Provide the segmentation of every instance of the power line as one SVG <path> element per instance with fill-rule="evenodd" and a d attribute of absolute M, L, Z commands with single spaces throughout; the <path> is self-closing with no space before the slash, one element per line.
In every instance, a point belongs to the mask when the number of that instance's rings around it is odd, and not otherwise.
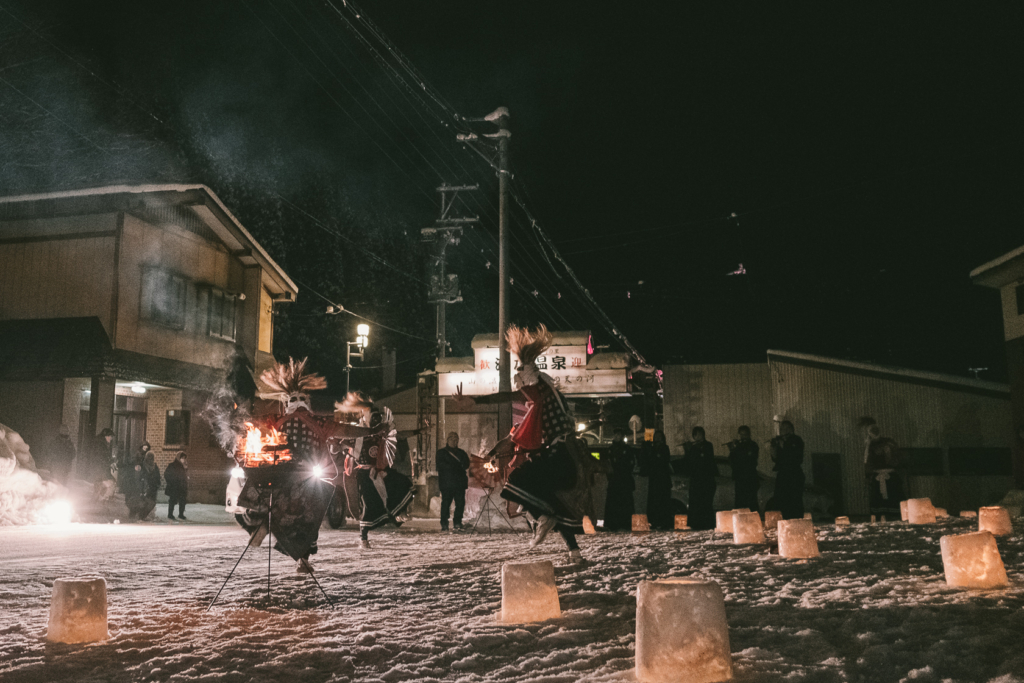
<path fill-rule="evenodd" d="M 292 280 L 337 309 L 340 313 L 344 313 L 365 321 L 376 326 L 416 339 L 435 344 L 436 340 L 428 339 L 381 323 L 356 313 L 333 301 L 309 285 L 301 282 L 293 277 Z"/>

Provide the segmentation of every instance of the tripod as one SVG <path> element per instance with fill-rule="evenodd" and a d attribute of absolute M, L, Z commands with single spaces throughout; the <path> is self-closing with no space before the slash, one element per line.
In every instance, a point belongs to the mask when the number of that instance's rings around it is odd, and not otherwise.
<path fill-rule="evenodd" d="M 486 512 L 487 518 L 487 534 L 492 533 L 492 519 L 495 514 L 515 533 L 519 533 L 521 531 L 515 528 L 509 519 L 505 516 L 491 497 L 492 492 L 498 487 L 492 486 L 490 487 L 482 487 L 486 494 L 482 499 L 481 509 L 473 523 L 473 533 L 478 533 L 480 526 L 480 522 Z"/>
<path fill-rule="evenodd" d="M 272 515 L 273 505 L 273 490 L 268 483 L 269 495 L 268 513 L 266 522 L 268 546 L 267 583 L 268 604 L 271 597 L 271 565 L 273 549 Z M 253 546 L 253 541 L 260 532 L 262 524 L 251 533 L 242 553 L 231 570 L 215 596 L 208 606 L 206 611 L 210 610 L 217 600 L 249 548 Z M 323 588 L 314 575 L 310 573 L 309 575 L 332 607 L 335 606 L 333 601 Z M 262 485 L 256 488 L 263 490 Z"/>

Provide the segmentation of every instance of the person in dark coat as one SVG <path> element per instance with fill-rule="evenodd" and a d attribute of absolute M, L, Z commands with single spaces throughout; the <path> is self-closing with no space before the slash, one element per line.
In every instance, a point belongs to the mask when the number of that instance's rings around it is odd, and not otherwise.
<path fill-rule="evenodd" d="M 51 444 L 49 451 L 49 468 L 54 480 L 66 487 L 71 470 L 76 457 L 76 447 L 70 436 L 69 427 L 61 424 L 58 435 Z"/>
<path fill-rule="evenodd" d="M 745 425 L 738 428 L 738 438 L 728 444 L 730 452 L 729 457 L 735 489 L 735 499 L 734 504 L 736 508 L 746 508 L 755 512 L 759 512 L 758 488 L 760 483 L 758 471 L 759 447 L 757 443 L 751 439 L 751 433 L 749 427 Z"/>
<path fill-rule="evenodd" d="M 139 472 L 141 496 L 138 507 L 138 516 L 140 520 L 146 519 L 155 508 L 157 494 L 161 481 L 161 477 L 159 469 L 155 462 L 155 457 L 152 451 L 148 451 L 145 455 Z"/>
<path fill-rule="evenodd" d="M 458 448 L 459 440 L 459 435 L 454 431 L 448 434 L 445 448 L 438 451 L 436 455 L 436 467 L 441 498 L 440 522 L 442 531 L 447 531 L 449 527 L 449 515 L 453 501 L 455 506 L 453 520 L 454 530 L 463 530 L 463 515 L 465 507 L 465 496 L 469 481 L 467 471 L 470 465 L 469 455 L 463 450 Z"/>
<path fill-rule="evenodd" d="M 114 434 L 111 428 L 104 428 L 93 442 L 90 454 L 86 475 L 87 480 L 93 482 L 95 495 L 100 500 L 108 500 L 113 496 L 116 487 L 114 475 L 116 471 L 116 450 L 113 441 Z"/>
<path fill-rule="evenodd" d="M 129 513 L 128 517 L 129 521 L 140 518 L 140 513 L 143 506 L 143 494 L 142 467 L 147 453 L 150 453 L 150 445 L 147 441 L 143 441 L 136 453 L 120 462 L 118 468 L 118 484 L 121 492 L 124 496 Z"/>
<path fill-rule="evenodd" d="M 880 428 L 873 418 L 862 418 L 861 425 L 865 433 L 865 451 L 864 464 L 866 481 L 869 492 L 869 506 L 872 512 L 884 513 L 899 509 L 899 504 L 905 497 L 899 470 L 900 461 L 898 444 L 891 438 L 881 436 Z"/>
<path fill-rule="evenodd" d="M 714 529 L 716 524 L 714 506 L 714 498 L 717 486 L 718 469 L 715 460 L 713 445 L 706 440 L 704 428 L 697 426 L 692 429 L 692 441 L 684 444 L 683 473 L 689 477 L 688 525 L 696 530 Z"/>
<path fill-rule="evenodd" d="M 651 528 L 658 530 L 670 530 L 674 528 L 674 518 L 671 495 L 672 487 L 672 473 L 671 458 L 664 433 L 660 430 L 654 432 L 654 441 L 649 444 L 645 442 L 645 459 L 649 482 L 647 498 L 647 517 Z"/>
<path fill-rule="evenodd" d="M 780 425 L 780 434 L 771 440 L 771 456 L 775 466 L 776 477 L 774 498 L 775 508 L 782 513 L 783 519 L 799 519 L 804 517 L 804 504 L 803 499 L 805 476 L 802 467 L 804 452 L 804 442 L 794 431 L 793 423 L 784 420 Z"/>
<path fill-rule="evenodd" d="M 633 474 L 635 459 L 632 450 L 625 442 L 625 431 L 617 430 L 612 444 L 609 450 L 610 471 L 608 475 L 608 481 L 604 513 L 604 529 L 608 531 L 631 530 L 634 510 L 634 497 L 635 483 Z"/>
<path fill-rule="evenodd" d="M 168 496 L 168 519 L 174 519 L 173 511 L 176 505 L 178 506 L 178 519 L 186 520 L 184 512 L 187 501 L 188 489 L 187 456 L 186 452 L 180 452 L 175 459 L 165 469 L 164 476 L 166 483 L 165 491 Z"/>

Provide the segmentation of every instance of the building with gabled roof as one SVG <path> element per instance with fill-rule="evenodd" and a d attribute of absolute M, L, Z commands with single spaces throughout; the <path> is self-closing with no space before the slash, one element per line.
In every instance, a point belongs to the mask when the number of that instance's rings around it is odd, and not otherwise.
<path fill-rule="evenodd" d="M 204 185 L 121 185 L 63 192 L 0 197 L 0 421 L 19 431 L 44 465 L 48 444 L 63 423 L 77 436 L 80 452 L 103 428 L 112 428 L 120 451 L 132 451 L 148 439 L 162 466 L 179 450 L 189 451 L 196 495 L 218 499 L 227 479 L 227 463 L 199 415 L 209 392 L 225 381 L 227 362 L 240 353 L 251 367 L 263 366 L 272 358 L 274 304 L 293 301 L 299 292 L 295 284 L 213 192 Z"/>

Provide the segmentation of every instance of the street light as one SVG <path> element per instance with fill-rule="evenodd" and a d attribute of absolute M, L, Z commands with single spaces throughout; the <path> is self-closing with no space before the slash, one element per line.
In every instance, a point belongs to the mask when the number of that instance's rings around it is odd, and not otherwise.
<path fill-rule="evenodd" d="M 364 354 L 364 350 L 368 345 L 369 325 L 360 323 L 357 327 L 357 337 L 355 342 L 350 341 L 346 341 L 346 349 L 347 353 L 346 358 L 346 395 L 350 390 L 350 376 L 352 367 L 351 360 L 353 356 L 363 360 Z M 358 352 L 352 352 L 352 346 L 358 347 Z"/>

